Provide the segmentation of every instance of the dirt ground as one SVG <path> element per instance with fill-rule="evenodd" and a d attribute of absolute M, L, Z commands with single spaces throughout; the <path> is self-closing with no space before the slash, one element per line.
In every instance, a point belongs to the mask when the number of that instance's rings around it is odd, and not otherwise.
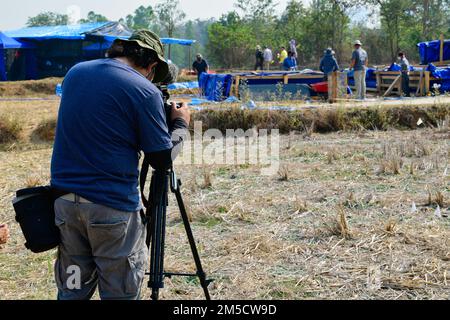
<path fill-rule="evenodd" d="M 282 137 L 281 156 L 282 164 L 280 172 L 274 176 L 260 176 L 260 166 L 243 165 L 219 166 L 177 166 L 177 171 L 184 183 L 184 194 L 193 218 L 193 227 L 205 269 L 215 281 L 211 288 L 213 299 L 450 299 L 450 132 L 447 128 L 428 128 L 412 131 L 365 131 L 325 134 L 300 134 Z M 56 295 L 53 273 L 55 251 L 37 255 L 29 253 L 23 246 L 24 240 L 14 218 L 11 202 L 16 190 L 29 184 L 48 183 L 51 152 L 51 143 L 36 144 L 24 138 L 23 142 L 3 148 L 0 152 L 0 223 L 9 223 L 12 239 L 0 251 L 0 299 L 54 299 Z M 188 247 L 183 227 L 172 201 L 169 211 L 166 261 L 167 271 L 194 271 L 194 265 Z M 0 112 L 11 114 L 22 118 L 28 131 L 43 119 L 54 117 L 59 103 L 55 101 L 0 102 Z M 195 279 L 174 278 L 166 280 L 166 287 L 162 292 L 162 299 L 202 299 L 202 293 Z M 149 290 L 144 288 L 144 298 L 149 298 Z M 441 218 L 435 215 L 439 204 Z"/>

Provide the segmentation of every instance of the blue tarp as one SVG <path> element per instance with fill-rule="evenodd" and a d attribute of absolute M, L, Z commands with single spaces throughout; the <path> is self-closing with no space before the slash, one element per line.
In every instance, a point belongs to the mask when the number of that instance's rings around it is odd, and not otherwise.
<path fill-rule="evenodd" d="M 376 69 L 370 68 L 368 68 L 366 74 L 366 86 L 369 88 L 377 88 L 377 84 L 376 75 L 375 73 Z M 353 86 L 355 85 L 354 76 L 354 71 L 352 70 L 347 73 L 348 78 L 348 82 L 349 86 Z"/>
<path fill-rule="evenodd" d="M 34 27 L 25 28 L 4 32 L 9 37 L 17 39 L 26 39 L 43 40 L 54 39 L 77 40 L 83 40 L 86 38 L 86 34 L 95 30 L 99 28 L 104 27 L 112 22 L 104 22 L 100 23 L 94 23 L 71 25 L 56 26 Z"/>
<path fill-rule="evenodd" d="M 431 83 L 432 87 L 436 83 L 440 85 L 440 88 L 439 88 L 441 92 L 450 92 L 450 68 L 437 67 L 434 65 L 430 63 L 427 68 L 426 70 L 431 72 L 432 77 L 433 77 L 439 80 L 437 82 L 435 81 Z"/>
<path fill-rule="evenodd" d="M 174 83 L 169 85 L 168 88 L 169 90 L 186 89 L 195 89 L 199 88 L 199 83 L 196 81 L 192 82 L 190 82 Z"/>
<path fill-rule="evenodd" d="M 208 100 L 215 101 L 222 101 L 229 97 L 233 80 L 233 76 L 229 74 L 213 74 L 203 73 L 200 75 L 199 86 L 202 93 Z"/>
<path fill-rule="evenodd" d="M 161 42 L 166 45 L 173 44 L 181 45 L 186 46 L 190 46 L 197 42 L 194 40 L 183 39 L 169 38 L 161 38 Z"/>
<path fill-rule="evenodd" d="M 30 44 L 23 42 L 18 41 L 8 36 L 1 32 L 0 33 L 0 49 L 17 49 L 34 48 L 34 46 Z"/>
<path fill-rule="evenodd" d="M 110 48 L 112 44 L 112 42 L 106 41 L 107 42 L 99 43 L 95 43 L 85 47 L 83 47 L 83 51 L 101 51 L 106 50 Z"/>
<path fill-rule="evenodd" d="M 437 67 L 434 65 L 430 63 L 427 68 L 427 71 L 430 71 L 433 77 L 444 80 L 450 80 L 450 68 L 445 68 Z"/>
<path fill-rule="evenodd" d="M 423 42 L 418 44 L 421 63 L 423 65 L 430 64 L 428 63 L 436 62 L 440 61 L 440 44 L 441 44 L 440 40 L 433 40 L 435 41 Z M 450 60 L 450 40 L 444 40 L 444 60 Z"/>
<path fill-rule="evenodd" d="M 385 71 L 401 71 L 401 66 L 399 64 L 395 63 L 394 63 L 389 67 L 384 70 Z M 423 68 L 418 67 L 410 66 L 409 70 L 412 71 L 423 71 Z"/>
<path fill-rule="evenodd" d="M 24 42 L 18 41 L 8 36 L 1 32 L 0 33 L 0 81 L 7 81 L 6 59 L 5 50 L 12 49 L 24 49 L 33 48 L 34 46 L 28 43 Z M 27 51 L 24 53 L 28 59 L 31 57 L 31 53 Z"/>
<path fill-rule="evenodd" d="M 6 70 L 5 61 L 4 50 L 0 50 L 0 81 L 6 81 L 7 79 Z"/>
<path fill-rule="evenodd" d="M 183 39 L 169 38 L 160 38 L 161 41 L 163 45 L 171 45 L 173 44 L 185 46 L 190 46 L 197 42 L 196 41 L 196 40 Z M 117 39 L 121 39 L 126 40 L 131 36 L 131 34 L 128 36 L 104 36 L 105 40 L 112 42 Z"/>

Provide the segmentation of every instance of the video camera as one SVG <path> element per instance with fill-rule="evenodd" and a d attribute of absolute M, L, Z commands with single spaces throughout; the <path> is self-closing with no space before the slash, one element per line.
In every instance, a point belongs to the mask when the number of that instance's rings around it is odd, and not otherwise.
<path fill-rule="evenodd" d="M 170 98 L 170 95 L 168 87 L 171 84 L 176 82 L 177 80 L 179 70 L 177 66 L 169 61 L 169 73 L 167 77 L 160 83 L 156 84 L 157 88 L 161 91 L 163 96 L 164 106 L 166 114 L 166 120 L 170 130 L 170 127 L 172 122 L 171 119 L 172 110 L 172 106 L 169 102 Z M 182 106 L 178 105 L 177 105 L 178 108 Z"/>

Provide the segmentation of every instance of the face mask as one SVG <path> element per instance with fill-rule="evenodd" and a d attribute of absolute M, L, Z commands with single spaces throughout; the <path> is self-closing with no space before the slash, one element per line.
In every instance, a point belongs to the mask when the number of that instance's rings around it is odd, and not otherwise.
<path fill-rule="evenodd" d="M 155 66 L 146 77 L 147 80 L 152 81 L 154 77 L 155 73 Z"/>

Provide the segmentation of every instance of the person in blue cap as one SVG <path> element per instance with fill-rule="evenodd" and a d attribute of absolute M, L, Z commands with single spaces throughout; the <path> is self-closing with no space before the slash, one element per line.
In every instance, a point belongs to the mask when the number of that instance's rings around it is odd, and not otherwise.
<path fill-rule="evenodd" d="M 320 69 L 324 74 L 324 81 L 326 82 L 328 81 L 328 77 L 331 73 L 339 70 L 339 66 L 337 61 L 334 55 L 334 50 L 333 52 L 332 48 L 325 49 L 325 53 L 320 63 Z"/>

